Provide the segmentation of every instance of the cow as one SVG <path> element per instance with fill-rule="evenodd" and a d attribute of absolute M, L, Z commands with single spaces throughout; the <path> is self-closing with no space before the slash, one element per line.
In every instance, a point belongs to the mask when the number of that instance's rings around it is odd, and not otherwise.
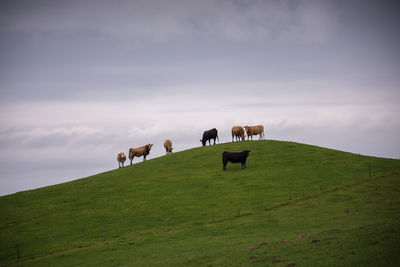
<path fill-rule="evenodd" d="M 234 136 L 236 140 L 236 141 L 240 141 L 240 137 L 241 138 L 243 142 L 245 139 L 244 133 L 244 129 L 240 126 L 233 126 L 232 129 L 232 143 L 234 140 Z"/>
<path fill-rule="evenodd" d="M 164 142 L 164 146 L 166 150 L 166 154 L 171 154 L 173 149 L 172 145 L 172 141 L 168 139 L 167 138 Z"/>
<path fill-rule="evenodd" d="M 264 126 L 262 125 L 258 125 L 256 126 L 244 126 L 245 129 L 247 134 L 247 140 L 249 140 L 250 136 L 253 141 L 253 135 L 259 135 L 259 140 L 265 139 L 264 138 Z"/>
<path fill-rule="evenodd" d="M 154 145 L 152 144 L 148 144 L 146 145 L 141 147 L 135 148 L 131 148 L 129 149 L 129 153 L 130 165 L 132 165 L 133 158 L 136 156 L 137 157 L 143 156 L 143 161 L 147 160 L 146 159 L 146 156 L 150 153 L 151 147 Z"/>
<path fill-rule="evenodd" d="M 209 141 L 209 145 L 211 145 L 211 139 L 215 140 L 214 141 L 214 146 L 216 142 L 216 140 L 217 138 L 219 143 L 218 132 L 216 128 L 214 128 L 209 130 L 203 133 L 203 138 L 199 141 L 202 142 L 203 147 L 204 146 L 206 146 L 206 142 Z"/>
<path fill-rule="evenodd" d="M 123 168 L 124 166 L 124 162 L 126 161 L 126 157 L 124 153 L 122 152 L 117 155 L 117 159 L 119 166 L 120 169 L 121 167 L 121 163 Z"/>
<path fill-rule="evenodd" d="M 223 152 L 222 157 L 223 168 L 224 172 L 226 170 L 226 166 L 228 162 L 228 161 L 232 163 L 238 163 L 240 162 L 242 166 L 242 170 L 244 168 L 246 168 L 246 161 L 250 151 L 249 150 L 245 150 L 241 152 L 226 152 L 228 151 Z"/>

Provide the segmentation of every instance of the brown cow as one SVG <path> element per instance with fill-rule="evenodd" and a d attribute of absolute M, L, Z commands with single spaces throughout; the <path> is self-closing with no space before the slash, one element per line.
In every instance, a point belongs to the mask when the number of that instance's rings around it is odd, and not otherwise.
<path fill-rule="evenodd" d="M 240 141 L 240 137 L 241 138 L 243 142 L 245 139 L 244 133 L 244 129 L 240 126 L 233 126 L 232 129 L 232 143 L 234 140 L 234 136 L 236 140 L 236 141 Z"/>
<path fill-rule="evenodd" d="M 130 164 L 132 165 L 133 158 L 136 156 L 137 157 L 143 156 L 144 157 L 143 160 L 144 161 L 146 160 L 146 156 L 150 153 L 151 147 L 154 145 L 152 144 L 148 144 L 146 145 L 141 147 L 135 148 L 130 148 L 129 150 L 129 154 Z"/>
<path fill-rule="evenodd" d="M 124 166 L 124 162 L 126 161 L 126 157 L 124 153 L 123 154 L 122 152 L 117 155 L 117 160 L 119 164 L 119 168 L 121 168 L 121 163 L 123 168 Z"/>
<path fill-rule="evenodd" d="M 265 139 L 264 138 L 264 126 L 262 125 L 258 125 L 256 126 L 244 126 L 245 129 L 247 134 L 248 140 L 249 140 L 250 136 L 253 141 L 253 135 L 258 135 L 259 133 L 259 140 Z"/>
<path fill-rule="evenodd" d="M 170 139 L 166 139 L 164 142 L 164 146 L 166 150 L 166 154 L 171 154 L 173 149 L 172 146 L 172 141 Z"/>

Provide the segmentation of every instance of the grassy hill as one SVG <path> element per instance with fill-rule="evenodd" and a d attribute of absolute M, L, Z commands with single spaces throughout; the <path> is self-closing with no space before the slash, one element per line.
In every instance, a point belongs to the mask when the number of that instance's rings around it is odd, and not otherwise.
<path fill-rule="evenodd" d="M 286 266 L 293 263 L 297 266 L 322 265 L 359 265 L 400 266 L 400 160 L 370 157 L 290 142 L 270 141 L 246 141 L 192 149 L 71 182 L 6 196 L 0 198 L 0 265 L 25 265 L 29 266 L 58 265 L 76 266 L 83 265 L 109 266 L 118 265 L 140 266 L 191 265 L 259 265 Z M 228 164 L 226 172 L 222 170 L 221 156 L 223 151 L 240 151 L 246 149 L 251 150 L 246 169 L 242 170 L 240 164 Z M 15 260 L 18 243 L 19 261 Z"/>

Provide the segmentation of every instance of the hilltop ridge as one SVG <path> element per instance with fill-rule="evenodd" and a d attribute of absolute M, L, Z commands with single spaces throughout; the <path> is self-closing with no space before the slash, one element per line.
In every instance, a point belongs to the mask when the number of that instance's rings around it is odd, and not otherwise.
<path fill-rule="evenodd" d="M 325 264 L 333 263 L 341 257 L 335 253 L 343 253 L 353 246 L 361 251 L 355 256 L 345 254 L 344 264 L 369 262 L 361 257 L 371 253 L 369 243 L 360 238 L 361 245 L 352 239 L 353 234 L 358 237 L 364 224 L 372 225 L 370 236 L 391 226 L 395 233 L 374 247 L 387 256 L 386 263 L 400 262 L 388 248 L 399 243 L 399 198 L 397 190 L 400 177 L 400 160 L 369 157 L 313 146 L 290 142 L 268 140 L 227 143 L 191 149 L 66 183 L 0 197 L 1 223 L 0 262 L 3 266 L 15 264 L 16 251 L 13 245 L 18 244 L 20 251 L 19 264 L 35 265 L 52 264 L 116 265 L 121 264 L 148 265 L 249 264 L 265 262 L 269 264 L 282 258 L 277 264 L 289 264 L 291 259 L 296 259 L 296 264 L 308 264 L 299 254 L 300 247 L 304 246 L 303 255 Z M 251 151 L 247 161 L 247 169 L 241 169 L 241 165 L 228 163 L 226 172 L 222 170 L 222 151 L 241 151 L 246 149 Z M 333 243 L 323 241 L 324 248 L 336 252 L 320 255 L 310 245 L 312 240 L 336 236 L 343 246 L 335 249 Z M 293 252 L 284 252 L 283 245 L 294 246 Z M 257 247 L 248 252 L 250 246 Z M 269 245 L 259 245 L 265 241 Z M 300 242 L 310 241 L 305 245 Z"/>

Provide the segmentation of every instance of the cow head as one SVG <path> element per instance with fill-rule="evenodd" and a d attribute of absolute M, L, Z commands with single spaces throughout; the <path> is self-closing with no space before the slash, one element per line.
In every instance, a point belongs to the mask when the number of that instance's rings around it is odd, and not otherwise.
<path fill-rule="evenodd" d="M 146 146 L 145 144 L 145 150 L 148 152 L 146 153 L 150 152 L 151 148 L 152 148 L 153 144 L 147 144 Z"/>
<path fill-rule="evenodd" d="M 241 152 L 243 153 L 241 154 L 244 154 L 246 158 L 247 158 L 247 157 L 251 151 L 247 150 L 245 150 Z"/>
<path fill-rule="evenodd" d="M 200 141 L 204 147 L 206 144 L 206 140 L 202 139 L 200 139 Z"/>
<path fill-rule="evenodd" d="M 243 127 L 245 130 L 247 134 L 249 130 L 249 127 L 247 126 L 243 126 Z"/>

